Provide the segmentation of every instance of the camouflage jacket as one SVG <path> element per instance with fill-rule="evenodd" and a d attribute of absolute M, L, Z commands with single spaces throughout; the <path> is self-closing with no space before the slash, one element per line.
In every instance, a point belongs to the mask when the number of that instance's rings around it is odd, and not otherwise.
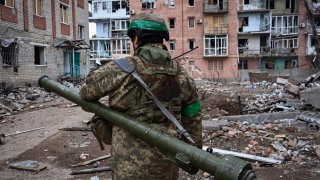
<path fill-rule="evenodd" d="M 176 61 L 172 61 L 169 53 L 162 44 L 149 44 L 138 48 L 132 57 L 128 57 L 128 60 L 134 65 L 137 72 L 148 86 L 149 88 L 167 108 L 182 124 L 189 132 L 192 137 L 197 143 L 198 147 L 202 145 L 201 129 L 202 125 L 199 116 L 195 116 L 191 118 L 181 116 L 181 109 L 186 106 L 193 103 L 198 100 L 196 87 L 194 81 L 189 77 L 187 73 Z M 81 88 L 80 93 L 81 97 L 87 100 L 97 100 L 109 94 L 109 106 L 114 109 L 124 113 L 132 117 L 137 120 L 154 124 L 159 128 L 171 134 L 175 131 L 172 124 L 158 108 L 150 96 L 138 82 L 130 75 L 124 72 L 112 61 L 111 61 L 88 75 L 85 85 Z M 133 136 L 130 140 L 124 137 L 129 135 L 119 134 L 120 129 L 116 128 L 116 136 L 112 139 L 118 139 L 114 142 L 124 141 L 134 141 Z M 128 158 L 120 157 L 121 151 L 116 150 L 122 149 L 116 144 L 111 145 L 114 150 L 119 156 L 112 154 L 117 161 L 124 161 Z M 127 147 L 136 147 L 143 146 L 139 140 L 140 145 L 132 144 Z M 117 166 L 116 171 L 122 169 L 121 163 Z M 132 171 L 124 173 L 128 174 L 134 173 L 134 169 Z M 126 156 L 123 153 L 121 156 Z M 145 152 L 142 156 L 147 154 Z M 140 169 L 145 169 L 145 167 Z"/>

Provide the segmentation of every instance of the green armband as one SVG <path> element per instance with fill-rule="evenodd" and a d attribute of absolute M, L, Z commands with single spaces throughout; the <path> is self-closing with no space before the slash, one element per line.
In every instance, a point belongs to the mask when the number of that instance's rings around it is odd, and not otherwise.
<path fill-rule="evenodd" d="M 198 100 L 191 104 L 190 104 L 182 109 L 182 115 L 189 117 L 195 117 L 193 116 L 197 115 L 198 111 L 199 113 L 201 109 L 201 104 L 199 98 Z"/>

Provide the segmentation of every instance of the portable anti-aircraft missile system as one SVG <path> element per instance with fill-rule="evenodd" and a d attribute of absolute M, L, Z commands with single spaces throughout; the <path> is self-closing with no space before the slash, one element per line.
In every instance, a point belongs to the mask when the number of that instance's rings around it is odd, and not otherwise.
<path fill-rule="evenodd" d="M 97 115 L 128 131 L 137 137 L 153 145 L 163 152 L 176 162 L 180 168 L 191 174 L 195 174 L 200 169 L 214 176 L 214 180 L 257 180 L 256 175 L 252 169 L 251 164 L 238 158 L 230 156 L 217 156 L 186 143 L 173 136 L 165 133 L 156 128 L 152 127 L 146 123 L 141 122 L 131 118 L 104 105 L 97 101 L 86 101 L 81 98 L 76 90 L 66 87 L 51 79 L 47 76 L 43 76 L 38 80 L 39 86 L 50 92 L 54 92 L 60 96 L 61 96 Z"/>

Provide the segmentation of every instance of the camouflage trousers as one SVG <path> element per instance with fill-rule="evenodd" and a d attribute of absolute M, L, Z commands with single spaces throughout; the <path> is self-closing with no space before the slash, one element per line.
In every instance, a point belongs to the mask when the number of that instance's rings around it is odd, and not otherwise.
<path fill-rule="evenodd" d="M 124 130 L 114 125 L 112 132 L 112 161 L 111 165 L 113 170 L 113 180 L 139 180 L 143 179 L 154 180 L 174 180 L 178 179 L 179 169 L 175 163 L 169 159 L 164 155 L 155 147 L 143 141 L 138 139 Z"/>

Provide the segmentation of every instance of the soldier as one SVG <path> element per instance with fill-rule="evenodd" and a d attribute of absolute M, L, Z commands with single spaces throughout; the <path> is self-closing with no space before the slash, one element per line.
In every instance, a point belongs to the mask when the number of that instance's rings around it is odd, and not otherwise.
<path fill-rule="evenodd" d="M 134 52 L 133 56 L 127 58 L 131 64 L 133 64 L 137 72 L 150 89 L 163 104 L 182 124 L 189 132 L 198 147 L 202 147 L 202 128 L 201 121 L 199 117 L 200 105 L 195 84 L 182 67 L 177 62 L 172 60 L 163 40 L 169 41 L 169 33 L 164 20 L 158 15 L 151 13 L 137 15 L 131 22 L 128 29 L 128 34 L 133 44 Z M 129 74 L 125 73 L 118 67 L 113 60 L 88 75 L 86 79 L 86 84 L 81 88 L 80 93 L 81 97 L 86 100 L 97 100 L 105 96 L 109 95 L 109 106 L 114 109 L 123 113 L 137 120 L 149 123 L 163 131 L 172 135 L 177 135 L 177 131 L 172 122 L 162 113 L 146 90 Z M 178 179 L 178 175 L 179 169 L 175 163 L 155 147 L 137 138 L 126 131 L 116 126 L 110 127 L 110 123 L 106 123 L 106 130 L 99 130 L 95 131 L 95 135 L 112 133 L 112 137 L 102 137 L 107 144 L 111 142 L 113 179 L 152 179 L 171 180 Z M 101 124 L 98 117 L 94 117 L 96 124 Z"/>

